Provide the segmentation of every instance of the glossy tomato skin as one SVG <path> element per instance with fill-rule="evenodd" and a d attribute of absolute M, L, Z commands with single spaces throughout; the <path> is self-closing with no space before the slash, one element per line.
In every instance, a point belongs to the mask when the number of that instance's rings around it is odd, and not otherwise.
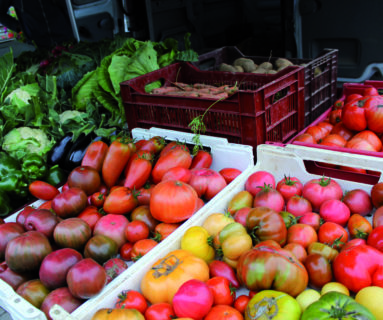
<path fill-rule="evenodd" d="M 101 179 L 98 171 L 91 167 L 83 166 L 79 166 L 72 170 L 68 177 L 67 183 L 70 188 L 76 187 L 82 189 L 88 196 L 96 192 L 99 188 L 101 183 Z"/>
<path fill-rule="evenodd" d="M 282 248 L 289 251 L 301 262 L 304 263 L 305 260 L 307 256 L 307 253 L 305 248 L 302 244 L 291 242 L 293 243 L 288 243 Z"/>
<path fill-rule="evenodd" d="M 268 239 L 274 240 L 281 245 L 285 245 L 287 234 L 287 229 L 284 221 L 282 217 L 278 213 L 271 209 L 266 207 L 257 207 L 250 210 L 247 217 L 246 226 L 248 230 L 255 230 L 254 234 L 257 241 L 270 240 Z"/>
<path fill-rule="evenodd" d="M 229 280 L 231 285 L 235 288 L 239 289 L 240 285 L 234 270 L 228 264 L 223 261 L 217 260 L 213 260 L 213 261 L 209 263 L 209 269 L 210 277 L 223 277 Z"/>
<path fill-rule="evenodd" d="M 327 283 L 331 281 L 333 277 L 330 263 L 324 256 L 316 253 L 312 253 L 307 256 L 305 260 L 304 265 L 308 273 L 309 277 L 309 284 L 314 287 L 319 289 L 320 288 Z"/>
<path fill-rule="evenodd" d="M 53 235 L 54 240 L 56 245 L 62 248 L 72 248 L 81 251 L 84 247 L 87 242 L 91 237 L 92 231 L 88 223 L 83 220 L 79 218 L 69 218 L 61 221 L 57 224 L 54 230 Z"/>
<path fill-rule="evenodd" d="M 210 168 L 213 158 L 212 160 L 212 155 L 208 151 L 202 150 L 200 149 L 193 157 L 190 169 L 197 168 Z"/>
<path fill-rule="evenodd" d="M 141 257 L 145 255 L 158 244 L 155 240 L 151 239 L 143 239 L 139 240 L 133 244 L 131 255 L 132 260 L 135 261 L 139 260 Z"/>
<path fill-rule="evenodd" d="M 325 223 L 321 225 L 318 231 L 318 238 L 319 242 L 321 242 L 331 246 L 339 250 L 340 249 L 347 243 L 348 239 L 348 234 L 345 228 L 336 223 L 332 222 L 325 222 Z"/>
<path fill-rule="evenodd" d="M 318 213 L 312 212 L 307 212 L 301 216 L 298 220 L 298 222 L 312 226 L 315 230 L 316 231 L 318 231 L 321 224 L 325 223 Z"/>
<path fill-rule="evenodd" d="M 310 243 L 316 242 L 318 238 L 315 229 L 311 226 L 303 224 L 298 223 L 291 226 L 287 231 L 287 243 L 296 243 L 301 244 L 304 248 L 308 247 Z"/>
<path fill-rule="evenodd" d="M 369 235 L 367 239 L 367 244 L 377 249 L 382 252 L 383 252 L 383 226 L 379 226 L 379 227 L 374 228 Z"/>
<path fill-rule="evenodd" d="M 32 279 L 22 284 L 17 288 L 16 293 L 32 304 L 34 306 L 37 308 L 40 308 L 42 303 L 47 295 L 49 294 L 50 290 L 44 286 L 40 280 L 38 279 Z"/>
<path fill-rule="evenodd" d="M 42 181 L 37 180 L 32 182 L 31 182 L 28 187 L 29 188 L 29 192 L 35 197 L 39 199 L 46 200 L 52 200 L 55 196 L 59 194 L 61 192 L 54 186 L 49 184 L 49 183 Z"/>
<path fill-rule="evenodd" d="M 100 172 L 102 168 L 102 165 L 109 147 L 106 143 L 100 140 L 91 143 L 88 147 L 82 160 L 81 165 L 82 166 L 86 166 L 94 168 L 97 172 Z"/>
<path fill-rule="evenodd" d="M 10 241 L 25 232 L 25 230 L 23 226 L 18 223 L 14 222 L 9 222 L 1 225 L 0 226 L 0 261 L 3 261 L 4 259 L 6 247 L 9 241 Z"/>
<path fill-rule="evenodd" d="M 320 207 L 319 212 L 323 220 L 327 222 L 327 221 L 336 223 L 342 226 L 346 226 L 347 222 L 350 217 L 350 210 L 346 204 L 345 204 L 341 201 L 337 199 L 331 199 L 323 202 Z"/>
<path fill-rule="evenodd" d="M 130 242 L 134 243 L 138 241 L 139 240 L 148 238 L 150 232 L 149 228 L 145 223 L 145 222 L 138 220 L 133 221 L 129 222 L 125 229 L 125 238 Z"/>
<path fill-rule="evenodd" d="M 60 193 L 53 199 L 51 204 L 52 208 L 57 215 L 61 218 L 66 219 L 64 218 L 76 217 L 80 212 L 84 210 L 87 205 L 87 195 L 82 189 L 74 187 Z"/>
<path fill-rule="evenodd" d="M 129 221 L 124 215 L 116 214 L 107 214 L 99 219 L 94 227 L 93 235 L 101 234 L 106 236 L 114 240 L 117 244 L 119 249 L 126 241 L 125 234 L 124 234 L 127 224 L 128 226 Z"/>
<path fill-rule="evenodd" d="M 165 239 L 174 231 L 180 226 L 180 223 L 165 223 L 163 222 L 156 225 L 154 230 L 155 238 L 157 241 L 161 241 Z"/>
<path fill-rule="evenodd" d="M 342 122 L 345 126 L 351 130 L 360 131 L 367 129 L 367 122 L 365 116 L 365 111 L 364 106 L 369 98 L 367 97 L 362 97 L 352 100 L 345 104 L 342 110 Z"/>
<path fill-rule="evenodd" d="M 371 199 L 373 204 L 375 208 L 379 208 L 379 207 L 383 206 L 383 182 L 379 182 L 372 187 L 371 192 Z"/>
<path fill-rule="evenodd" d="M 69 289 L 72 295 L 78 298 L 83 299 L 88 299 L 98 294 L 102 290 L 106 283 L 106 273 L 105 269 L 91 258 L 84 258 L 71 267 L 68 272 L 66 278 Z"/>
<path fill-rule="evenodd" d="M 175 318 L 175 314 L 172 305 L 168 303 L 157 303 L 150 305 L 146 310 L 144 315 L 146 320 L 169 320 Z"/>
<path fill-rule="evenodd" d="M 360 214 L 360 215 L 364 216 L 371 212 L 373 207 L 370 195 L 365 191 L 361 189 L 354 189 L 354 190 L 347 191 L 342 200 L 349 208 L 351 214 Z"/>
<path fill-rule="evenodd" d="M 276 184 L 274 176 L 270 173 L 266 171 L 257 171 L 249 176 L 245 184 L 245 190 L 249 191 L 254 197 L 255 195 L 262 190 L 258 187 L 262 187 L 266 184 L 267 185 L 271 185 L 274 189 Z"/>
<path fill-rule="evenodd" d="M 133 244 L 129 242 L 127 242 L 123 244 L 119 250 L 119 253 L 122 259 L 127 261 L 131 261 L 132 256 L 131 255 L 133 247 Z"/>
<path fill-rule="evenodd" d="M 130 212 L 137 207 L 138 203 L 137 198 L 135 194 L 129 187 L 120 186 L 113 189 L 107 196 L 103 205 L 104 211 L 109 214 L 117 214 L 124 215 Z"/>
<path fill-rule="evenodd" d="M 9 285 L 15 290 L 23 283 L 31 279 L 30 278 L 26 273 L 21 273 L 15 272 L 10 269 L 5 261 L 4 261 L 0 263 L 0 279 L 7 283 Z"/>
<path fill-rule="evenodd" d="M 177 317 L 190 317 L 194 319 L 201 319 L 205 317 L 213 305 L 214 298 L 212 293 L 206 283 L 202 281 L 194 279 L 192 279 L 183 283 L 179 288 L 175 294 L 172 301 L 173 307 Z"/>
<path fill-rule="evenodd" d="M 227 184 L 231 183 L 231 182 L 243 172 L 238 169 L 234 168 L 224 168 L 219 171 L 219 172 L 224 178 Z"/>
<path fill-rule="evenodd" d="M 287 201 L 286 206 L 286 211 L 290 212 L 291 213 L 296 217 L 300 217 L 304 215 L 304 214 L 312 211 L 312 206 L 310 202 L 306 199 L 303 197 L 298 195 L 294 195 Z"/>
<path fill-rule="evenodd" d="M 241 295 L 237 297 L 234 302 L 233 307 L 236 309 L 243 315 L 246 309 L 247 305 L 250 300 L 250 297 L 247 295 Z"/>
<path fill-rule="evenodd" d="M 87 222 L 93 232 L 94 227 L 99 219 L 103 216 L 101 212 L 99 212 L 97 207 L 93 206 L 87 206 L 77 217 Z"/>
<path fill-rule="evenodd" d="M 115 304 L 115 308 L 135 309 L 139 311 L 143 314 L 144 314 L 148 307 L 148 304 L 144 296 L 139 292 L 135 290 L 125 290 L 118 295 L 118 300 Z"/>
<path fill-rule="evenodd" d="M 308 200 L 309 200 L 312 205 L 314 211 L 318 211 L 321 205 L 324 201 L 332 199 L 336 199 L 340 200 L 343 196 L 343 192 L 339 184 L 334 180 L 330 178 L 323 178 L 317 179 L 313 179 L 304 184 L 302 192 L 302 196 Z"/>
<path fill-rule="evenodd" d="M 106 272 L 107 276 L 107 283 L 111 282 L 111 281 L 125 271 L 128 267 L 128 266 L 125 261 L 119 258 L 115 257 L 108 260 L 103 264 L 103 266 Z"/>
<path fill-rule="evenodd" d="M 285 200 L 286 202 L 292 197 L 296 195 L 300 196 L 302 193 L 303 185 L 298 178 L 294 177 L 285 177 L 277 183 L 276 190 L 280 192 Z"/>
<path fill-rule="evenodd" d="M 131 213 L 130 216 L 130 220 L 133 221 L 137 220 L 142 221 L 147 225 L 150 231 L 150 232 L 154 232 L 155 227 L 159 224 L 159 220 L 154 219 L 150 212 L 149 205 L 140 205 L 134 209 Z"/>
<path fill-rule="evenodd" d="M 373 226 L 375 229 L 378 225 L 379 226 L 383 225 L 383 207 L 379 207 L 375 212 L 373 216 Z"/>
<path fill-rule="evenodd" d="M 125 171 L 124 176 L 125 176 L 124 185 L 126 187 L 137 190 L 144 186 L 150 176 L 152 168 L 151 154 L 141 150 L 131 156 L 127 165 L 124 171 Z"/>
<path fill-rule="evenodd" d="M 243 317 L 241 313 L 236 309 L 230 306 L 226 305 L 216 305 L 214 306 L 213 306 L 204 319 L 207 320 L 213 320 L 217 319 L 226 320 L 243 320 Z"/>
<path fill-rule="evenodd" d="M 162 181 L 171 180 L 177 180 L 183 182 L 188 183 L 191 177 L 191 173 L 190 169 L 187 169 L 183 167 L 175 167 L 170 169 L 163 175 L 161 182 Z"/>
<path fill-rule="evenodd" d="M 84 258 L 91 258 L 101 265 L 102 265 L 107 261 L 118 254 L 118 248 L 116 242 L 112 239 L 106 236 L 99 234 L 100 235 L 95 235 L 90 238 L 86 244 L 84 248 Z"/>
<path fill-rule="evenodd" d="M 253 207 L 267 207 L 279 212 L 283 210 L 285 205 L 285 201 L 283 197 L 280 192 L 275 189 L 271 188 L 271 185 L 261 187 L 261 191 L 260 191 L 254 196 Z"/>
<path fill-rule="evenodd" d="M 351 238 L 358 238 L 367 239 L 367 238 L 372 231 L 372 226 L 370 222 L 364 217 L 358 214 L 353 214 L 348 221 L 347 226 L 348 230 L 350 234 Z"/>
<path fill-rule="evenodd" d="M 196 190 L 198 197 L 202 197 L 207 200 L 211 199 L 219 192 L 224 188 L 225 188 L 227 184 L 225 180 L 219 173 L 214 170 L 207 168 L 196 168 L 190 170 L 191 174 L 188 184 L 192 186 Z"/>
<path fill-rule="evenodd" d="M 213 277 L 209 279 L 206 283 L 213 294 L 213 305 L 229 305 L 231 306 L 233 304 L 236 297 L 235 291 L 232 291 L 230 286 L 230 282 L 227 278 L 220 276 L 216 276 L 218 277 Z"/>

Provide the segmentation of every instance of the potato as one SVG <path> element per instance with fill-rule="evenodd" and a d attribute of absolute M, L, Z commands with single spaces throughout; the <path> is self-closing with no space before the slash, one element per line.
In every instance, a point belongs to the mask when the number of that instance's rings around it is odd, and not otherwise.
<path fill-rule="evenodd" d="M 241 66 L 244 70 L 244 72 L 251 72 L 255 70 L 256 69 L 256 65 L 253 60 L 245 58 L 239 58 L 235 60 L 233 64 L 235 66 Z"/>
<path fill-rule="evenodd" d="M 235 68 L 237 72 L 244 72 L 244 70 L 242 66 L 236 65 L 238 66 L 234 66 L 234 68 Z"/>
<path fill-rule="evenodd" d="M 272 70 L 273 68 L 273 67 L 272 63 L 268 62 L 264 62 L 262 63 L 258 66 L 266 70 Z"/>
<path fill-rule="evenodd" d="M 219 67 L 218 71 L 219 70 L 220 71 L 233 72 L 237 72 L 236 68 L 234 66 L 224 63 L 222 63 Z"/>
<path fill-rule="evenodd" d="M 265 74 L 269 71 L 267 70 L 266 70 L 263 68 L 258 67 L 256 70 L 252 71 L 252 73 L 259 74 Z"/>
<path fill-rule="evenodd" d="M 277 70 L 281 68 L 282 67 L 292 66 L 293 64 L 292 62 L 287 59 L 283 58 L 278 58 L 275 62 L 275 63 Z"/>
<path fill-rule="evenodd" d="M 273 69 L 271 70 L 267 70 L 267 74 L 276 74 L 277 72 L 277 71 Z"/>

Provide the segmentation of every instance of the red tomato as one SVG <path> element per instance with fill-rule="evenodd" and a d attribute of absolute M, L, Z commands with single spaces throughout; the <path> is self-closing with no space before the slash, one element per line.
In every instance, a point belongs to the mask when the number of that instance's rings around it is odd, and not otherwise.
<path fill-rule="evenodd" d="M 383 225 L 383 206 L 381 207 L 379 207 L 375 212 L 373 216 L 373 228 L 375 228 L 379 226 Z"/>
<path fill-rule="evenodd" d="M 102 168 L 103 163 L 109 147 L 106 143 L 100 140 L 99 141 L 95 141 L 90 144 L 87 149 L 81 163 L 81 166 L 86 166 L 94 168 L 96 171 L 100 172 Z"/>
<path fill-rule="evenodd" d="M 346 103 L 356 99 L 364 97 L 360 94 L 354 93 L 349 95 L 348 95 L 345 100 Z"/>
<path fill-rule="evenodd" d="M 245 311 L 248 303 L 250 301 L 250 297 L 247 295 L 241 295 L 237 297 L 234 302 L 234 308 L 238 310 L 241 314 L 244 314 Z"/>
<path fill-rule="evenodd" d="M 134 243 L 140 240 L 148 238 L 150 233 L 149 228 L 146 224 L 145 222 L 139 220 L 135 220 L 133 221 L 128 223 L 128 224 L 125 229 L 125 236 L 128 242 Z"/>
<path fill-rule="evenodd" d="M 152 164 L 151 157 L 150 153 L 142 150 L 139 150 L 131 156 L 129 160 L 127 165 L 124 170 L 124 175 L 125 179 L 124 182 L 124 186 L 133 189 L 139 189 L 145 185 L 150 176 L 152 168 Z"/>
<path fill-rule="evenodd" d="M 343 196 L 343 192 L 339 184 L 335 180 L 328 178 L 322 177 L 324 178 L 313 179 L 304 184 L 302 192 L 302 196 L 308 200 L 309 200 L 312 205 L 314 211 L 319 210 L 321 204 L 325 201 L 331 199 L 336 199 L 340 200 Z"/>
<path fill-rule="evenodd" d="M 135 192 L 134 194 L 131 189 L 126 187 L 120 186 L 111 190 L 111 191 L 107 196 L 104 202 L 103 209 L 106 213 L 111 214 L 119 214 L 124 215 L 130 212 L 137 207 L 138 203 L 137 197 Z"/>
<path fill-rule="evenodd" d="M 312 206 L 310 202 L 308 200 L 301 196 L 297 195 L 295 195 L 288 200 L 286 204 L 286 211 L 290 212 L 291 213 L 296 217 L 300 217 L 304 215 L 304 214 L 312 211 Z"/>
<path fill-rule="evenodd" d="M 373 207 L 372 208 L 372 203 L 370 195 L 365 191 L 361 189 L 353 189 L 355 190 L 347 191 L 342 200 L 348 207 L 350 210 L 351 214 L 359 214 L 363 216 L 364 216 L 371 212 Z"/>
<path fill-rule="evenodd" d="M 332 222 L 325 222 L 325 223 L 321 225 L 318 231 L 318 238 L 319 242 L 321 242 L 333 247 L 334 248 L 340 250 L 348 240 L 348 235 L 347 230 L 340 225 L 336 223 Z"/>
<path fill-rule="evenodd" d="M 305 133 L 312 135 L 316 143 L 320 142 L 329 132 L 328 130 L 323 127 L 321 127 L 317 125 L 313 125 L 308 128 Z"/>
<path fill-rule="evenodd" d="M 335 124 L 334 126 L 332 130 L 331 129 L 331 134 L 338 134 L 344 138 L 344 139 L 348 141 L 353 135 L 354 134 L 353 131 L 350 130 L 344 126 L 342 122 Z"/>
<path fill-rule="evenodd" d="M 131 259 L 134 261 L 136 261 L 146 254 L 153 248 L 158 244 L 155 240 L 151 239 L 141 239 L 143 240 L 139 240 L 133 244 L 133 246 L 131 254 Z"/>
<path fill-rule="evenodd" d="M 248 191 L 254 196 L 259 192 L 262 190 L 258 187 L 263 187 L 266 185 L 271 185 L 273 189 L 274 187 L 275 189 L 275 180 L 274 176 L 270 173 L 265 171 L 257 171 L 249 176 L 246 181 L 245 186 L 245 190 Z"/>
<path fill-rule="evenodd" d="M 383 206 L 383 182 L 381 182 L 374 185 L 371 190 L 371 199 L 373 204 L 375 208 L 379 208 L 379 207 Z"/>
<path fill-rule="evenodd" d="M 326 221 L 334 222 L 343 226 L 344 226 L 348 223 L 347 222 L 350 217 L 350 210 L 347 206 L 346 204 L 339 200 L 335 199 L 331 199 L 325 201 L 321 204 L 319 212 L 324 221 L 328 222 Z"/>
<path fill-rule="evenodd" d="M 91 229 L 93 230 L 98 220 L 103 216 L 102 213 L 99 212 L 97 207 L 93 206 L 87 206 L 78 216 L 78 218 L 80 218 L 87 222 Z"/>
<path fill-rule="evenodd" d="M 315 230 L 312 226 L 307 225 L 298 223 L 293 225 L 289 228 L 287 230 L 287 243 L 296 243 L 300 244 L 305 248 L 307 248 L 310 243 L 315 242 L 318 240 L 317 234 Z"/>
<path fill-rule="evenodd" d="M 348 221 L 347 226 L 351 238 L 358 238 L 367 239 L 372 230 L 372 226 L 370 222 L 364 217 L 358 214 L 353 214 Z"/>
<path fill-rule="evenodd" d="M 355 238 L 350 240 L 342 247 L 341 251 L 343 251 L 353 246 L 364 245 L 366 244 L 366 240 L 364 239 L 359 238 Z"/>
<path fill-rule="evenodd" d="M 103 207 L 103 206 L 105 199 L 106 195 L 105 194 L 98 191 L 94 193 L 90 196 L 90 201 L 91 205 L 95 206 L 95 207 L 99 208 Z"/>
<path fill-rule="evenodd" d="M 300 196 L 302 193 L 303 186 L 299 179 L 295 177 L 285 177 L 277 183 L 276 190 L 280 192 L 286 202 L 292 197 L 296 195 Z"/>
<path fill-rule="evenodd" d="M 310 212 L 308 212 L 299 218 L 298 222 L 304 224 L 310 225 L 311 226 L 317 231 L 322 223 L 324 222 L 323 220 L 318 213 Z"/>
<path fill-rule="evenodd" d="M 382 252 L 383 252 L 383 226 L 379 226 L 379 227 L 374 228 L 369 235 L 367 239 L 367 244 L 377 249 Z"/>
<path fill-rule="evenodd" d="M 305 260 L 304 265 L 308 273 L 309 277 L 309 284 L 314 287 L 319 289 L 324 285 L 329 282 L 333 279 L 332 271 L 330 262 L 323 256 L 317 253 L 312 253 L 307 256 Z"/>
<path fill-rule="evenodd" d="M 332 125 L 336 125 L 337 123 L 341 122 L 341 118 L 342 110 L 340 109 L 335 109 L 331 111 L 329 115 L 329 121 Z"/>
<path fill-rule="evenodd" d="M 146 320 L 168 320 L 173 319 L 175 318 L 175 314 L 172 305 L 168 303 L 164 302 L 165 303 L 156 303 L 149 306 L 146 310 L 144 315 Z"/>
<path fill-rule="evenodd" d="M 225 180 L 219 173 L 214 170 L 205 168 L 196 168 L 191 170 L 191 176 L 188 184 L 192 186 L 196 191 L 199 197 L 203 197 L 204 199 L 209 200 L 213 198 L 216 194 L 226 187 L 227 184 Z"/>
<path fill-rule="evenodd" d="M 148 205 L 140 205 L 133 210 L 130 215 L 130 219 L 131 221 L 138 220 L 143 221 L 149 228 L 150 232 L 154 232 L 154 230 L 156 226 L 159 222 L 155 219 L 152 216 L 150 212 L 149 207 Z"/>
<path fill-rule="evenodd" d="M 348 148 L 365 151 L 371 151 L 375 152 L 375 149 L 367 140 L 359 138 L 351 138 L 344 147 Z"/>
<path fill-rule="evenodd" d="M 353 139 L 357 139 L 359 138 L 365 140 L 372 145 L 375 150 L 375 151 L 380 152 L 382 148 L 382 142 L 376 134 L 370 130 L 365 130 L 360 132 L 359 132 L 353 136 Z"/>
<path fill-rule="evenodd" d="M 343 147 L 346 145 L 347 141 L 347 140 L 340 135 L 332 133 L 324 137 L 320 143 L 320 145 L 324 145 L 338 147 Z"/>
<path fill-rule="evenodd" d="M 79 166 L 71 171 L 71 173 L 69 174 L 67 183 L 70 188 L 76 187 L 82 189 L 88 196 L 96 192 L 99 188 L 101 183 L 101 179 L 98 171 L 91 167 L 87 167 Z"/>
<path fill-rule="evenodd" d="M 194 156 L 191 164 L 190 169 L 197 168 L 210 168 L 210 167 L 212 163 L 212 157 L 210 152 L 203 150 L 198 150 L 196 154 Z"/>
<path fill-rule="evenodd" d="M 47 201 L 41 204 L 38 208 L 39 209 L 48 209 L 48 210 L 52 209 L 52 200 L 48 200 L 50 201 Z"/>
<path fill-rule="evenodd" d="M 151 193 L 155 185 L 147 183 L 143 187 L 138 190 L 137 198 L 139 206 L 140 205 L 149 205 Z"/>
<path fill-rule="evenodd" d="M 128 261 L 132 260 L 132 254 L 133 244 L 129 242 L 127 242 L 123 244 L 119 250 L 119 253 L 122 259 Z"/>
<path fill-rule="evenodd" d="M 283 249 L 287 250 L 294 254 L 294 255 L 299 261 L 303 263 L 305 260 L 307 256 L 307 253 L 305 248 L 302 244 L 291 242 L 293 243 L 289 243 L 284 246 Z"/>
<path fill-rule="evenodd" d="M 172 148 L 168 150 L 165 147 L 161 152 L 160 156 L 157 161 L 152 170 L 151 175 L 152 179 L 154 183 L 159 183 L 165 173 L 170 169 L 174 167 L 183 167 L 189 169 L 191 165 L 192 161 L 192 157 L 190 154 L 189 150 L 181 147 L 176 148 Z M 167 150 L 165 153 L 163 151 Z"/>
<path fill-rule="evenodd" d="M 204 320 L 218 320 L 216 319 L 225 320 L 243 320 L 243 317 L 241 313 L 236 309 L 232 307 L 225 305 L 216 305 L 211 309 L 205 317 Z"/>
<path fill-rule="evenodd" d="M 342 122 L 348 129 L 357 131 L 361 131 L 367 129 L 367 123 L 364 112 L 365 114 L 364 106 L 366 102 L 369 98 L 367 97 L 362 97 L 360 98 L 354 99 L 349 102 L 345 104 L 342 110 Z"/>
<path fill-rule="evenodd" d="M 338 99 L 338 100 L 334 102 L 333 107 L 334 110 L 343 108 L 344 104 L 344 100 L 340 99 Z"/>
<path fill-rule="evenodd" d="M 309 143 L 316 144 L 316 141 L 312 135 L 308 133 L 304 133 L 302 134 L 301 134 L 295 138 L 294 137 L 294 141 L 306 143 Z"/>
<path fill-rule="evenodd" d="M 129 138 L 123 137 L 119 137 L 111 143 L 105 157 L 102 167 L 102 178 L 107 187 L 110 188 L 115 185 L 118 179 L 123 171 L 125 167 L 128 162 L 131 155 L 135 150 L 135 146 L 133 142 Z"/>
<path fill-rule="evenodd" d="M 176 180 L 188 183 L 191 177 L 191 172 L 189 169 L 182 167 L 175 167 L 170 169 L 163 175 L 163 176 L 161 181 L 172 180 Z"/>
<path fill-rule="evenodd" d="M 210 277 L 223 277 L 229 280 L 230 283 L 233 287 L 238 289 L 240 285 L 236 276 L 235 272 L 231 266 L 229 266 L 226 262 L 218 260 L 213 260 L 209 265 L 209 269 Z"/>
<path fill-rule="evenodd" d="M 160 223 L 156 225 L 154 229 L 155 238 L 157 241 L 161 241 L 168 237 L 168 236 L 180 226 L 180 223 Z"/>
<path fill-rule="evenodd" d="M 124 291 L 119 294 L 118 296 L 118 300 L 115 304 L 115 308 L 134 309 L 135 309 L 144 314 L 148 307 L 148 304 L 145 298 L 140 292 L 133 290 L 127 290 L 129 291 Z"/>
<path fill-rule="evenodd" d="M 231 183 L 234 179 L 242 173 L 239 169 L 233 168 L 224 168 L 219 171 L 219 172 L 224 178 L 227 184 Z"/>
<path fill-rule="evenodd" d="M 159 152 L 165 148 L 166 143 L 165 139 L 159 136 L 155 136 L 147 140 L 140 141 L 139 145 L 137 148 L 137 150 L 141 150 L 147 152 L 149 152 L 155 154 Z"/>
<path fill-rule="evenodd" d="M 42 200 L 53 200 L 54 197 L 60 193 L 60 191 L 54 186 L 46 182 L 37 180 L 29 184 L 29 192 L 35 197 Z"/>
<path fill-rule="evenodd" d="M 272 185 L 266 185 L 262 187 L 261 187 L 259 192 L 254 196 L 253 205 L 253 207 L 267 207 L 277 212 L 283 211 L 285 205 L 285 201 L 283 197 L 280 192 L 275 189 L 270 186 Z"/>
<path fill-rule="evenodd" d="M 378 90 L 374 87 L 368 87 L 363 90 L 363 96 L 370 96 L 379 95 L 379 94 Z"/>
<path fill-rule="evenodd" d="M 230 281 L 226 278 L 222 276 L 217 276 L 209 279 L 206 283 L 211 291 L 213 295 L 213 299 L 214 299 L 213 305 L 229 305 L 231 306 L 234 302 L 236 296 L 235 291 L 231 289 Z"/>

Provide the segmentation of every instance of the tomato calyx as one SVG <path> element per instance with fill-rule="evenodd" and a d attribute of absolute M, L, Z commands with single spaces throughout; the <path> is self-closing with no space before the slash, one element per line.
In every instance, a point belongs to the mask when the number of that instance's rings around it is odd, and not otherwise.
<path fill-rule="evenodd" d="M 289 175 L 288 178 L 285 174 L 284 176 L 284 181 L 285 185 L 292 186 L 293 186 L 298 182 L 290 179 L 292 178 Z"/>
<path fill-rule="evenodd" d="M 159 232 L 155 232 L 154 236 L 150 238 L 153 240 L 157 242 L 163 241 L 162 240 L 162 236 Z"/>
<path fill-rule="evenodd" d="M 153 274 L 154 279 L 155 278 L 159 278 L 163 276 L 166 276 L 173 272 L 182 262 L 176 255 L 169 255 L 169 256 L 162 259 L 158 265 L 152 267 L 152 270 L 155 270 Z M 173 260 L 171 264 L 167 262 L 171 260 Z"/>
<path fill-rule="evenodd" d="M 209 236 L 207 239 L 207 241 L 208 245 L 212 247 L 213 249 L 214 247 L 214 237 L 213 236 Z"/>
<path fill-rule="evenodd" d="M 261 189 L 261 191 L 267 192 L 273 189 L 272 185 L 270 184 L 268 184 L 264 183 L 264 186 L 258 186 L 256 187 Z"/>
<path fill-rule="evenodd" d="M 354 238 L 364 239 L 367 240 L 369 233 L 361 231 L 362 230 L 357 229 Z"/>
<path fill-rule="evenodd" d="M 333 243 L 324 243 L 327 245 L 332 248 L 337 249 L 341 247 L 346 243 L 342 241 L 341 240 L 343 236 L 342 234 L 341 236 L 340 236 L 333 241 Z"/>
<path fill-rule="evenodd" d="M 132 261 L 136 262 L 137 261 L 141 258 L 142 258 L 143 255 L 140 253 L 138 255 L 132 258 Z"/>
<path fill-rule="evenodd" d="M 265 297 L 258 302 L 254 304 L 254 307 L 250 309 L 251 308 L 246 308 L 246 314 L 249 319 L 253 320 L 258 319 L 263 316 L 265 316 L 269 319 L 272 319 L 279 314 L 279 307 L 276 301 L 280 298 L 270 297 L 272 298 Z M 252 310 L 257 312 L 254 314 L 249 313 L 252 311 Z"/>
<path fill-rule="evenodd" d="M 325 187 L 329 185 L 331 181 L 331 180 L 330 176 L 329 178 L 327 178 L 324 176 L 318 181 L 320 182 L 318 182 L 320 186 Z"/>

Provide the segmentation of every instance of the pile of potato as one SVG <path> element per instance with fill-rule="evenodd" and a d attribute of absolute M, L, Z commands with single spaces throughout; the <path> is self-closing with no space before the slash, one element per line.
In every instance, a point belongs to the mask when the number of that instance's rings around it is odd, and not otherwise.
<path fill-rule="evenodd" d="M 292 62 L 285 58 L 279 58 L 275 60 L 274 64 L 268 61 L 263 62 L 258 65 L 252 60 L 248 58 L 241 57 L 235 60 L 232 65 L 225 63 L 221 64 L 218 69 L 219 71 L 234 72 L 243 72 L 261 74 L 273 74 L 277 73 L 283 69 L 290 66 L 295 66 Z M 315 70 L 315 74 L 319 71 L 320 74 L 320 70 Z"/>

